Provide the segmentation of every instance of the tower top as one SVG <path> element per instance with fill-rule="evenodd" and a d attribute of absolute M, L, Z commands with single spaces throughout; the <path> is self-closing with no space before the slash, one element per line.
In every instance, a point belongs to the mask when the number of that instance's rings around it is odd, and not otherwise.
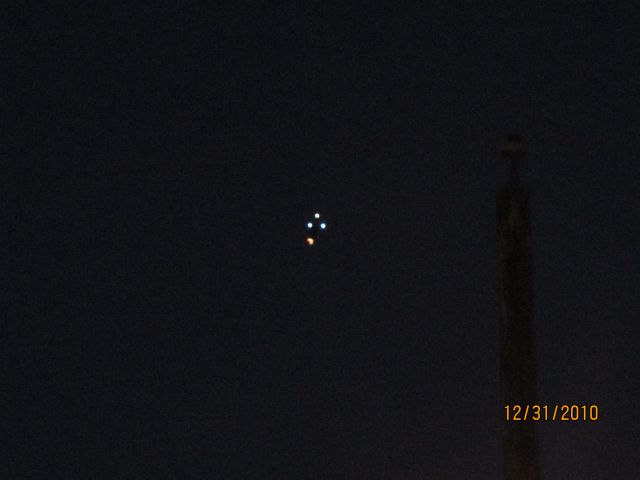
<path fill-rule="evenodd" d="M 521 136 L 513 134 L 509 134 L 502 146 L 501 153 L 502 158 L 509 162 L 510 176 L 510 180 L 513 185 L 519 184 L 519 161 L 524 158 L 526 154 L 525 142 Z"/>

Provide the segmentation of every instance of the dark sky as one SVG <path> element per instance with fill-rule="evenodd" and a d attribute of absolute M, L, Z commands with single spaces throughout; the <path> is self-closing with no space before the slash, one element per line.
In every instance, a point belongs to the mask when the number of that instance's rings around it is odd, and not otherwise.
<path fill-rule="evenodd" d="M 417 2 L 360 8 L 322 2 L 238 2 L 203 8 L 177 1 L 121 4 L 117 2 L 37 2 L 30 8 L 5 6 L 6 79 L 2 159 L 3 269 L 1 423 L 5 446 L 1 478 L 210 479 L 500 479 L 502 466 L 498 350 L 498 311 L 495 290 L 495 194 L 507 173 L 497 149 L 507 133 L 524 135 L 529 149 L 522 174 L 531 189 L 540 403 L 598 404 L 600 421 L 539 424 L 543 479 L 631 479 L 640 473 L 639 291 L 640 40 L 637 3 L 604 4 L 461 7 L 448 2 Z M 315 249 L 304 245 L 304 225 L 316 209 L 327 217 L 328 232 Z"/>

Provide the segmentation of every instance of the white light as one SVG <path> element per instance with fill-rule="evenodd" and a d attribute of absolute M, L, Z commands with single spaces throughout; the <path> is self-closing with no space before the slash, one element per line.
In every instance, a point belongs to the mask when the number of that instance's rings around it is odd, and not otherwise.
<path fill-rule="evenodd" d="M 315 213 L 314 217 L 317 218 L 321 217 L 320 216 L 320 214 L 319 213 Z"/>
<path fill-rule="evenodd" d="M 311 229 L 313 225 L 311 224 L 313 223 L 309 222 L 307 224 L 307 228 Z"/>
<path fill-rule="evenodd" d="M 321 229 L 325 229 L 326 228 L 326 224 L 325 223 L 321 223 L 321 226 L 320 224 Z"/>

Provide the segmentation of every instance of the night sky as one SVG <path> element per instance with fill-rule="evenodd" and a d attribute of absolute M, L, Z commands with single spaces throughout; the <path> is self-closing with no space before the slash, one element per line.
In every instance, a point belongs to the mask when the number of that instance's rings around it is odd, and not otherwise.
<path fill-rule="evenodd" d="M 324 2 L 233 2 L 206 7 L 182 2 L 93 2 L 44 2 L 4 8 L 5 78 L 1 177 L 2 205 L 2 280 L 0 414 L 2 438 L 0 477 L 10 479 L 502 479 L 501 406 L 498 361 L 499 320 L 496 293 L 496 193 L 508 170 L 499 155 L 500 142 L 513 131 L 525 137 L 528 151 L 521 174 L 531 190 L 539 402 L 599 405 L 599 421 L 539 423 L 542 480 L 636 478 L 640 471 L 640 315 L 640 166 L 640 10 L 635 2 L 506 6 L 456 6 L 449 2 L 375 3 L 364 9 Z M 327 232 L 313 248 L 305 244 L 305 224 L 317 210 L 327 220 Z"/>

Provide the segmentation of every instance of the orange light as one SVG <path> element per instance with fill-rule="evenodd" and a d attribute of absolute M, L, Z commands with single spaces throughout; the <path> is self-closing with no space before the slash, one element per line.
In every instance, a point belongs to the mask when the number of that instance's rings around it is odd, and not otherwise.
<path fill-rule="evenodd" d="M 312 245 L 316 242 L 315 241 L 312 237 L 308 237 L 306 240 L 308 244 L 308 245 Z"/>

